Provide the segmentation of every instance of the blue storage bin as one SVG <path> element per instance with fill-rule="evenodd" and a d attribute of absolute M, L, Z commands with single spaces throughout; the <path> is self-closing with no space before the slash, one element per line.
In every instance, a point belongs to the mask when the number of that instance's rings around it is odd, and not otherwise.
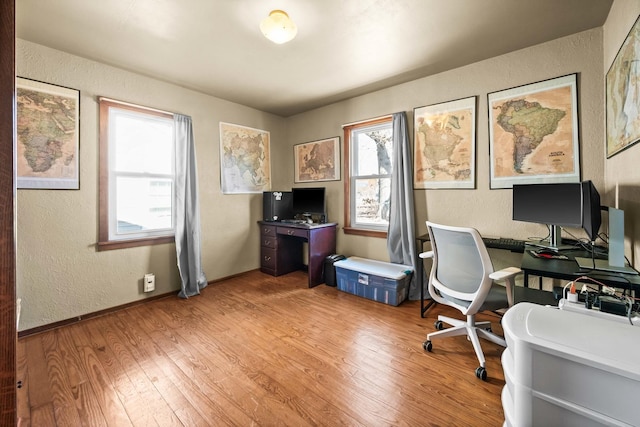
<path fill-rule="evenodd" d="M 406 299 L 409 285 L 413 272 L 413 267 L 405 265 L 373 260 L 357 257 L 351 257 L 334 263 L 338 289 L 342 291 L 387 304 L 397 306 Z"/>

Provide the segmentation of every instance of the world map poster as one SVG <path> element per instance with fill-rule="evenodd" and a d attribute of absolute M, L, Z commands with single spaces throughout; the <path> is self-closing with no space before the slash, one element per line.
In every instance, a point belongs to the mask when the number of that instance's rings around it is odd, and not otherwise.
<path fill-rule="evenodd" d="M 220 122 L 221 149 L 220 157 L 221 165 L 221 184 L 223 194 L 258 193 L 271 190 L 270 151 L 270 133 L 266 131 L 229 123 Z"/>
<path fill-rule="evenodd" d="M 18 77 L 16 81 L 17 131 L 16 164 L 17 171 L 16 188 L 46 189 L 79 189 L 79 91 L 77 90 Z"/>
<path fill-rule="evenodd" d="M 511 188 L 515 184 L 578 182 L 580 177 L 576 82 L 576 74 L 570 75 L 494 93 L 488 95 L 490 142 L 490 150 L 491 188 Z"/>

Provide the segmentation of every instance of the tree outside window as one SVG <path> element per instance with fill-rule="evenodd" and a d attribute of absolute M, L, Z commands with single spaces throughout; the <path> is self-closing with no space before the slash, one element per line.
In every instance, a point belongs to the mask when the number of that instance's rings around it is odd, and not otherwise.
<path fill-rule="evenodd" d="M 347 179 L 345 181 L 345 233 L 382 237 L 386 237 L 389 221 L 389 209 L 391 186 L 393 132 L 391 117 L 345 126 L 345 166 Z"/>

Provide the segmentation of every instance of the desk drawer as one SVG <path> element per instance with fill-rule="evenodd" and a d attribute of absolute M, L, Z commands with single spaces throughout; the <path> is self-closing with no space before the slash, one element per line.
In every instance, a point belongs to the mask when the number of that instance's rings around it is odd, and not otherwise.
<path fill-rule="evenodd" d="M 264 235 L 262 236 L 261 237 L 261 247 L 264 248 L 273 248 L 273 249 L 277 248 L 277 238 L 274 234 L 274 236 L 268 236 Z"/>
<path fill-rule="evenodd" d="M 276 226 L 268 225 L 261 225 L 261 235 L 264 236 L 271 236 L 275 237 L 276 235 Z"/>
<path fill-rule="evenodd" d="M 277 234 L 281 235 L 290 236 L 300 237 L 304 238 L 308 238 L 308 230 L 299 228 L 283 227 L 277 227 Z"/>
<path fill-rule="evenodd" d="M 268 270 L 272 274 L 276 274 L 277 260 L 277 253 L 275 249 L 273 249 L 262 247 L 261 250 L 261 269 Z"/>

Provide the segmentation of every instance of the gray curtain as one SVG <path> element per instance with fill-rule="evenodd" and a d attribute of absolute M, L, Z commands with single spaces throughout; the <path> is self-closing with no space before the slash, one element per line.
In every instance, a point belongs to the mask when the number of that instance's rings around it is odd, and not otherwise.
<path fill-rule="evenodd" d="M 416 242 L 414 209 L 413 182 L 411 151 L 406 112 L 393 113 L 393 161 L 391 185 L 390 215 L 387 242 L 387 248 L 391 262 L 413 266 L 415 273 L 418 260 L 416 249 Z M 411 282 L 408 294 L 409 299 L 416 300 L 420 298 L 420 290 L 414 273 Z"/>
<path fill-rule="evenodd" d="M 202 269 L 201 254 L 201 238 L 196 159 L 191 117 L 177 114 L 174 114 L 176 154 L 175 164 L 176 168 L 175 209 L 176 221 L 175 240 L 177 259 L 181 280 L 181 290 L 178 297 L 185 298 L 199 294 L 201 289 L 207 286 L 207 280 Z"/>

